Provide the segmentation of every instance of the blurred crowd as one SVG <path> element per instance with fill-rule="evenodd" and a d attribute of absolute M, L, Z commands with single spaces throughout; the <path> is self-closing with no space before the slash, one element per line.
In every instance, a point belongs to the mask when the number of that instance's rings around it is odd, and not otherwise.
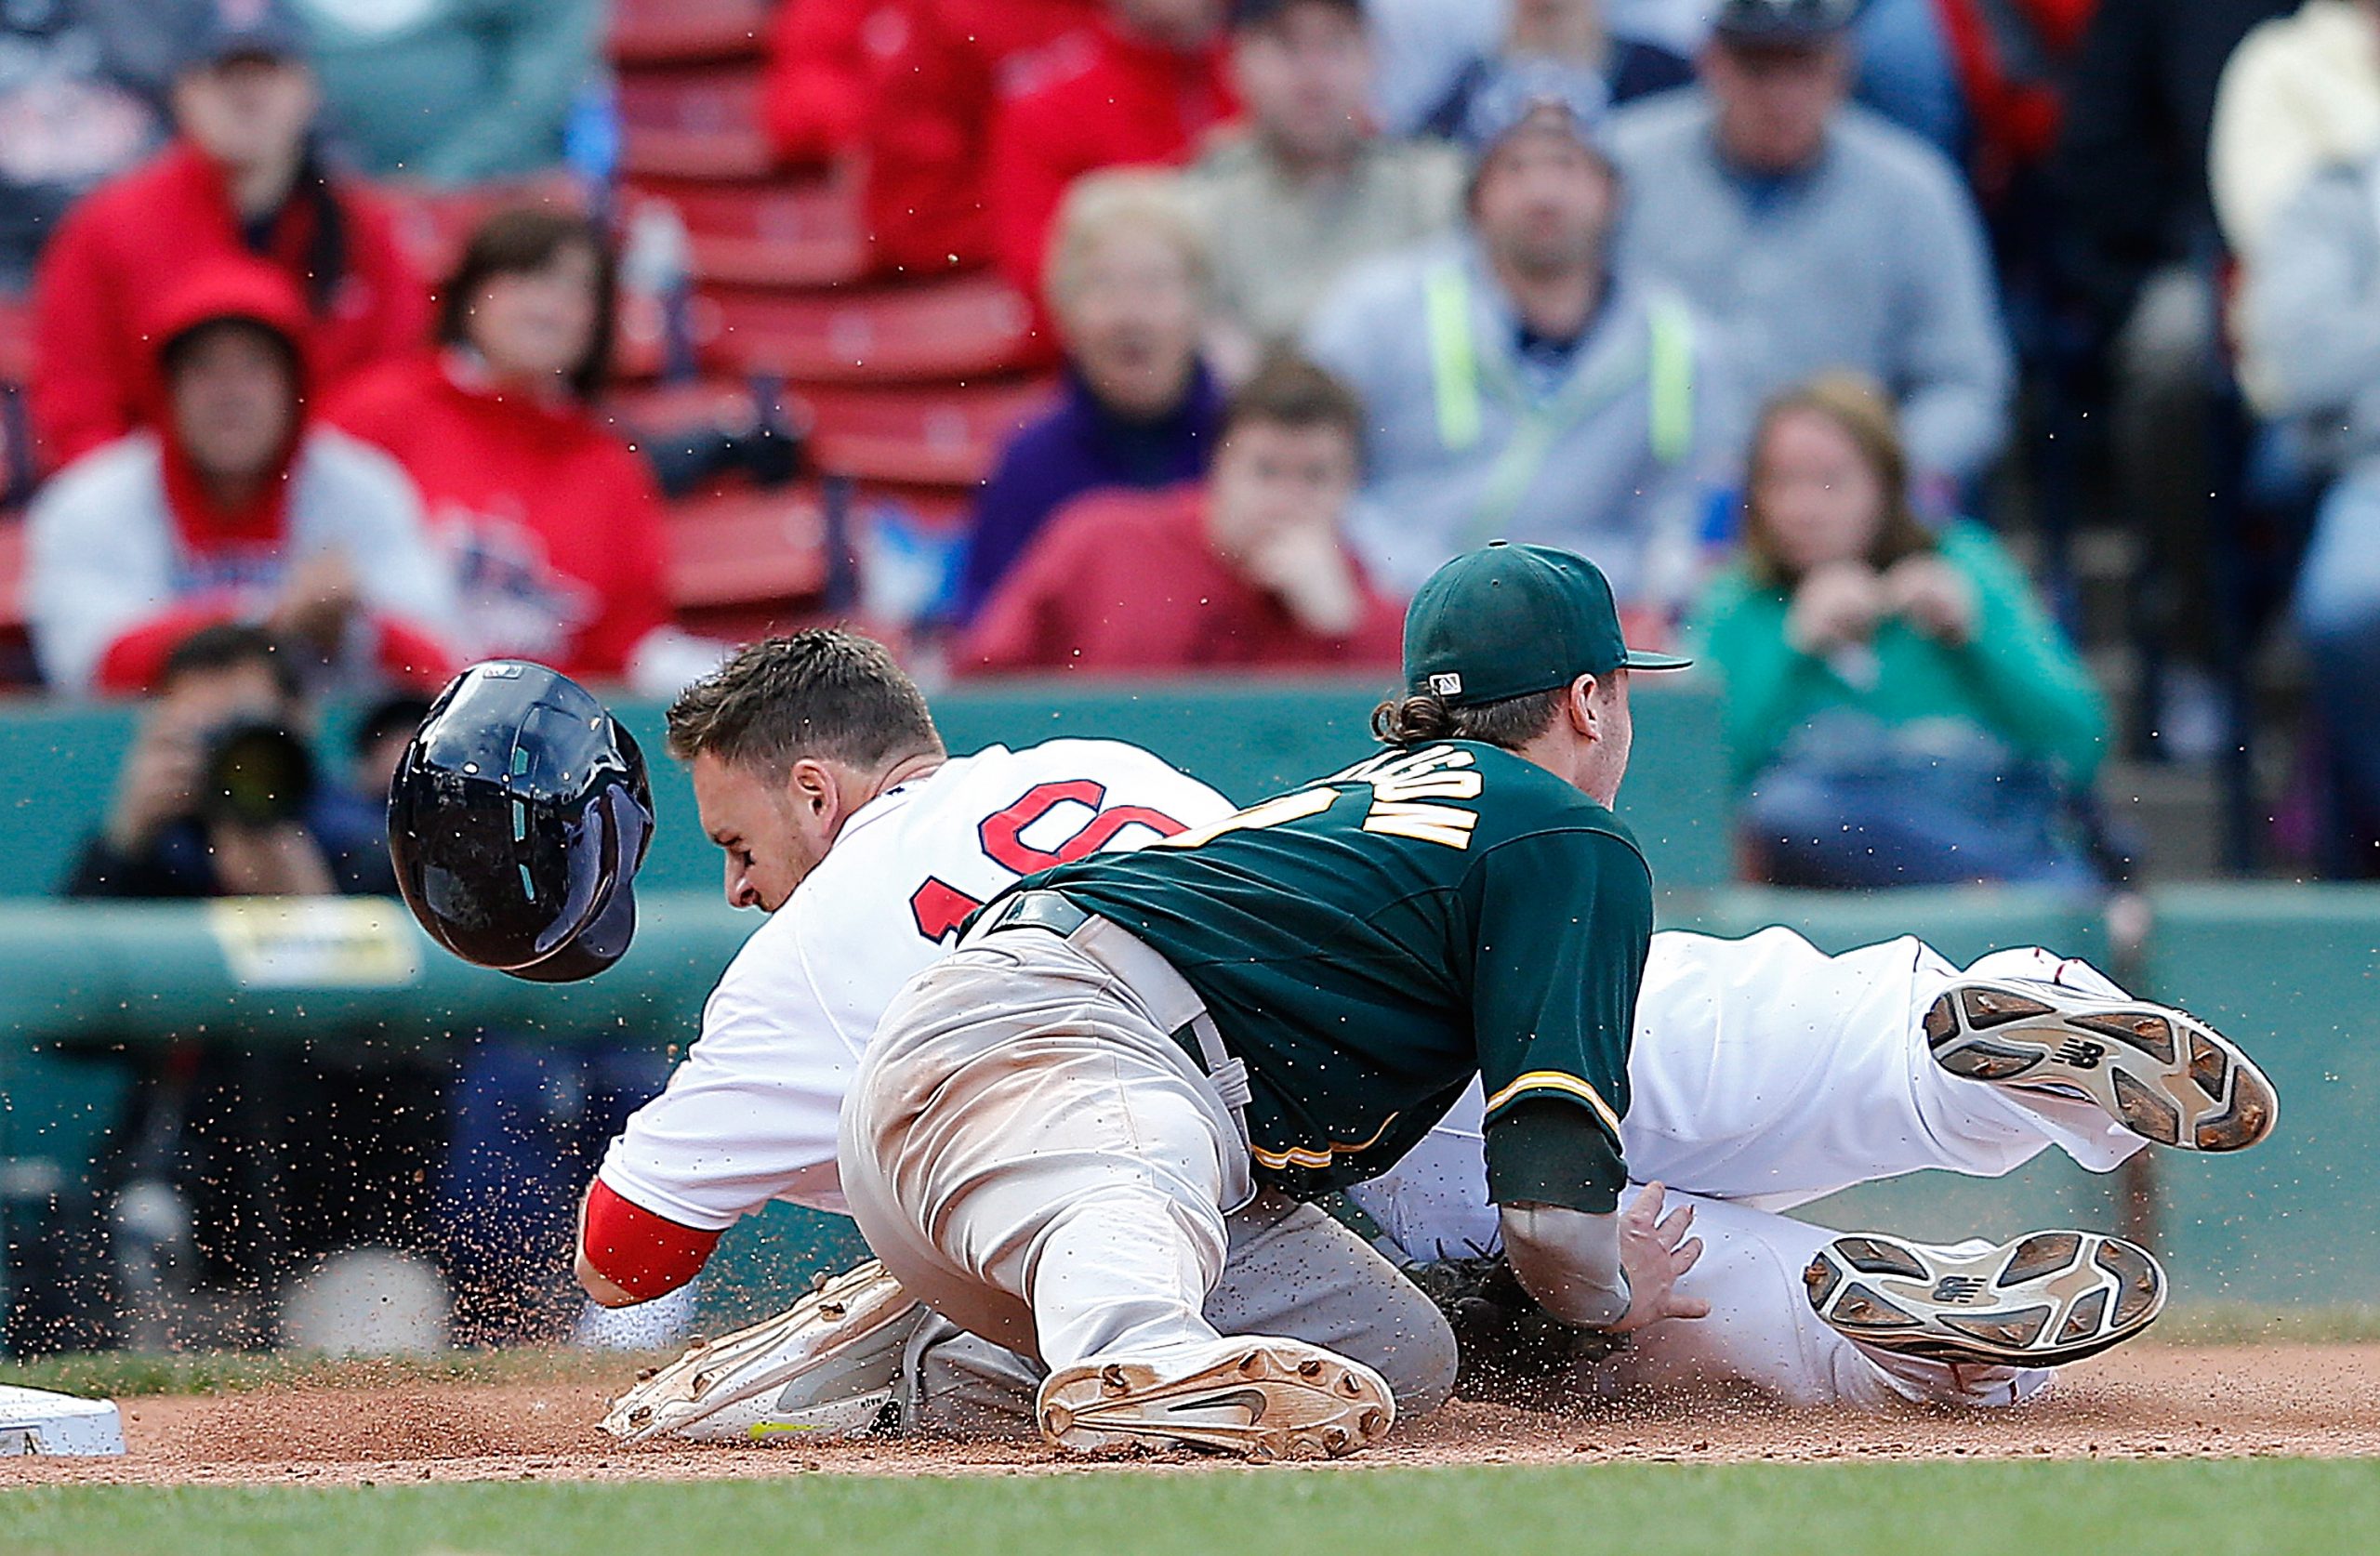
<path fill-rule="evenodd" d="M 66 891 L 112 898 L 383 890 L 376 795 L 422 696 L 471 659 L 517 654 L 645 695 L 673 692 L 759 625 L 855 614 L 937 678 L 1394 670 L 1404 596 L 1448 557 L 1496 536 L 1575 547 L 1605 567 L 1637 639 L 1687 646 L 1719 687 L 1746 874 L 1797 886 L 2106 881 L 2129 866 L 2096 787 L 2110 757 L 2227 772 L 2244 840 L 2334 876 L 2380 871 L 2380 0 L 0 0 L 0 544 L 26 678 L 60 694 L 149 698 L 135 752 Z M 420 1192 L 269 1218 L 284 1243 L 203 1250 L 250 1285 L 342 1242 L 416 1246 L 445 1260 L 463 1336 L 514 1338 L 566 1321 L 554 1302 L 517 1300 L 559 1238 L 530 1165 L 584 1154 L 656 1078 L 635 1051 L 532 1059 L 483 1034 L 456 1078 L 393 1055 L 315 1074 L 199 1044 L 145 1060 L 115 1187 L 143 1182 L 142 1140 L 181 1139 L 179 1189 L 237 1197 L 256 1118 L 215 1101 L 269 1085 L 346 1100 L 306 1114 L 337 1138 L 281 1142 Z M 820 303 L 815 337 L 706 371 L 705 307 L 756 340 L 787 300 Z M 366 710 L 350 755 L 317 762 L 312 711 L 329 697 Z M 829 450 L 833 407 L 882 419 L 873 460 Z M 622 145 L 644 132 L 670 146 L 624 171 Z"/>

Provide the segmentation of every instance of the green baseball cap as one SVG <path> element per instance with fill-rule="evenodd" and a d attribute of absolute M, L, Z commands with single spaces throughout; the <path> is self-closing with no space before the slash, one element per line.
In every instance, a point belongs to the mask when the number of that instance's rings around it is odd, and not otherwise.
<path fill-rule="evenodd" d="M 1513 545 L 1501 540 L 1447 562 L 1423 584 L 1408 609 L 1404 638 L 1404 671 L 1409 693 L 1435 696 L 1453 705 L 1478 705 L 1566 686 L 1581 675 L 1604 675 L 1616 668 L 1667 670 L 1686 667 L 1691 660 L 1628 648 L 1609 582 L 1595 564 L 1577 553 L 1540 545 Z"/>

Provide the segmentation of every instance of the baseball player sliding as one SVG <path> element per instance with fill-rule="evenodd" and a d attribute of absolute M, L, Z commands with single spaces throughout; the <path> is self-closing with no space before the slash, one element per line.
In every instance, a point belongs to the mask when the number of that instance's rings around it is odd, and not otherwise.
<path fill-rule="evenodd" d="M 2030 952 L 1960 973 L 1911 941 L 1828 959 L 1779 930 L 1739 943 L 1649 933 L 1649 881 L 1609 807 L 1626 763 L 1628 658 L 1599 574 L 1563 553 L 1500 547 L 1453 563 L 1418 600 L 1408 628 L 1410 697 L 1384 711 L 1385 753 L 1243 814 L 1143 752 L 1086 741 L 945 761 L 915 692 L 871 644 L 833 633 L 757 646 L 681 701 L 670 722 L 736 899 L 774 912 L 723 979 L 687 1065 L 615 1146 L 586 1207 L 581 1276 L 605 1300 L 647 1299 L 690 1277 L 720 1230 L 773 1196 L 853 1209 L 892 1274 L 864 1266 L 767 1324 L 698 1352 L 622 1400 L 611 1421 L 623 1434 L 752 1435 L 827 1426 L 963 1430 L 1029 1418 L 1067 1446 L 1155 1438 L 1265 1455 L 1349 1451 L 1446 1392 L 1452 1337 L 1411 1285 L 1299 1196 L 1395 1168 L 1358 1193 L 1408 1252 L 1506 1245 L 1518 1275 L 1560 1318 L 1634 1338 L 1596 1370 L 1604 1380 L 1755 1380 L 1797 1402 L 2021 1398 L 2050 1366 L 2138 1333 L 2162 1300 L 2162 1276 L 2144 1251 L 2082 1232 L 1945 1249 L 1822 1232 L 1771 1212 L 1862 1179 L 1936 1166 L 2003 1173 L 2051 1143 L 2102 1169 L 2152 1138 L 2181 1148 L 2238 1149 L 2269 1130 L 2271 1089 L 2238 1050 L 2185 1015 L 2130 1000 L 2086 968 Z M 561 731 L 609 742 L 609 722 L 546 679 L 543 724 L 519 691 L 545 671 L 499 666 L 467 676 L 424 728 L 391 809 L 410 898 L 440 938 L 471 958 L 533 976 L 575 975 L 617 953 L 634 861 L 618 817 L 633 756 L 549 766 L 615 776 L 597 787 L 519 781 L 517 753 Z M 1618 1209 L 1627 1173 L 1699 1190 L 1703 1257 L 1655 1188 Z M 976 919 L 959 956 L 934 961 L 973 904 L 1054 864 Z M 498 877 L 516 863 L 555 884 L 545 903 Z M 1491 1083 L 1422 1139 L 1477 1069 Z M 840 1172 L 826 1131 L 849 1091 Z"/>

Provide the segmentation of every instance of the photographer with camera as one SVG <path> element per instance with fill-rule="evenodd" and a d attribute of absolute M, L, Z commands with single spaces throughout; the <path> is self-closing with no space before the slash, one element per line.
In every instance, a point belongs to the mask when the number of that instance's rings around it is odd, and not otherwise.
<path fill-rule="evenodd" d="M 161 1047 L 104 1045 L 84 1057 L 129 1070 L 130 1088 L 97 1180 L 61 1205 L 46 1256 L 52 1267 L 22 1282 L 9 1340 L 20 1351 L 106 1346 L 318 1344 L 356 1331 L 358 1306 L 391 1302 L 443 1335 L 443 1299 L 427 1259 L 405 1259 L 392 1287 L 385 1248 L 413 1255 L 432 1246 L 429 1190 L 443 1151 L 443 1070 L 426 1056 L 354 1039 L 266 1052 L 214 1032 Z M 366 713 L 357 761 L 337 767 L 319 758 L 294 658 L 259 627 L 219 623 L 186 636 L 165 659 L 101 824 L 88 841 L 63 894 L 78 899 L 194 899 L 393 893 L 382 818 L 388 765 L 372 758 L 392 719 L 408 734 L 416 713 Z M 344 1251 L 370 1248 L 379 1272 L 373 1292 L 339 1294 L 343 1281 L 314 1276 Z"/>

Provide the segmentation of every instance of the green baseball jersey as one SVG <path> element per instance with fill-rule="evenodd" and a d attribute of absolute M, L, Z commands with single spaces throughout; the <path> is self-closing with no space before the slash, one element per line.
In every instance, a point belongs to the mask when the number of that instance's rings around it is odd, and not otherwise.
<path fill-rule="evenodd" d="M 1490 1190 L 1498 1203 L 1534 1202 L 1606 1212 L 1625 1180 L 1617 1133 L 1628 1102 L 1626 1068 L 1636 996 L 1652 932 L 1651 875 L 1632 836 L 1611 812 L 1544 770 L 1492 745 L 1450 742 L 1388 750 L 1327 779 L 1136 852 L 1097 854 L 1033 877 L 1146 940 L 1192 983 L 1252 1081 L 1249 1123 L 1259 1175 L 1295 1194 L 1313 1195 L 1383 1172 L 1421 1139 L 1477 1074 L 1486 1090 Z"/>

